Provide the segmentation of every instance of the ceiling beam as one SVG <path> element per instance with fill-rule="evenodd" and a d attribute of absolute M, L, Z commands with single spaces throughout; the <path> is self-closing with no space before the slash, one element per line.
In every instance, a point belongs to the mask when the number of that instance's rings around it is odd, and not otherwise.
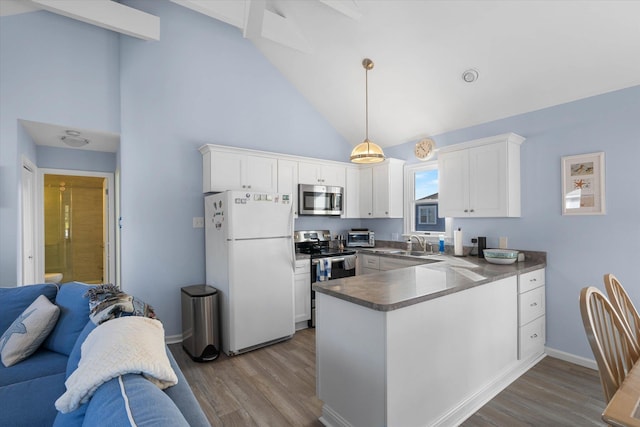
<path fill-rule="evenodd" d="M 170 0 L 177 4 L 239 28 L 243 31 L 244 37 L 254 41 L 264 38 L 293 49 L 303 52 L 310 52 L 310 45 L 298 27 L 293 23 L 292 19 L 282 16 L 269 10 L 267 0 L 218 0 L 214 1 L 208 0 Z"/>
<path fill-rule="evenodd" d="M 354 20 L 359 21 L 362 17 L 362 13 L 357 5 L 356 0 L 319 0 L 320 2 L 344 15 Z"/>
<path fill-rule="evenodd" d="M 239 28 L 243 28 L 244 23 L 245 3 L 244 1 L 232 0 L 218 0 L 214 1 L 208 0 L 171 0 L 172 2 L 218 20 Z"/>
<path fill-rule="evenodd" d="M 311 53 L 311 47 L 304 35 L 294 23 L 292 19 L 281 16 L 268 10 L 265 10 L 263 20 L 262 37 L 301 52 L 307 53 Z"/>
<path fill-rule="evenodd" d="M 142 11 L 108 0 L 79 1 L 75 0 L 31 0 L 32 4 L 48 11 L 54 13 L 130 36 L 145 40 L 160 40 L 160 18 Z"/>
<path fill-rule="evenodd" d="M 245 1 L 245 8 L 244 19 L 243 34 L 245 38 L 256 39 L 262 36 L 264 19 L 266 10 L 266 0 L 251 0 L 249 1 Z"/>

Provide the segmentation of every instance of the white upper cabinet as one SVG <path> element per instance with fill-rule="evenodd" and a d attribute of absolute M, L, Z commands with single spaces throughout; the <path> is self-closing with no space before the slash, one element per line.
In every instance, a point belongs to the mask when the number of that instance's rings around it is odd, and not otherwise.
<path fill-rule="evenodd" d="M 272 192 L 277 192 L 277 158 L 250 154 L 237 150 L 223 150 L 214 148 L 208 144 L 200 149 L 203 156 L 203 192 L 216 192 L 228 190 L 242 190 Z"/>
<path fill-rule="evenodd" d="M 373 218 L 373 174 L 372 167 L 367 167 L 359 170 L 359 208 L 360 218 Z"/>
<path fill-rule="evenodd" d="M 439 185 L 439 217 L 519 217 L 521 213 L 520 206 L 520 146 L 525 139 L 521 136 L 511 133 L 441 148 L 438 155 Z"/>
<path fill-rule="evenodd" d="M 299 162 L 298 176 L 300 184 L 320 185 L 345 187 L 345 167 L 337 165 L 329 164 L 305 162 Z"/>
<path fill-rule="evenodd" d="M 377 218 L 403 218 L 403 168 L 404 162 L 397 159 L 386 159 L 384 162 L 377 165 L 372 168 L 373 210 L 373 216 Z"/>
<path fill-rule="evenodd" d="M 402 218 L 403 214 L 403 169 L 404 161 L 396 159 L 387 159 L 383 162 L 372 166 L 367 166 L 360 169 L 360 192 L 359 196 L 360 218 Z"/>
<path fill-rule="evenodd" d="M 360 169 L 356 166 L 346 166 L 346 181 L 344 193 L 344 209 L 343 218 L 361 218 L 360 207 Z"/>
<path fill-rule="evenodd" d="M 298 162 L 289 160 L 278 159 L 277 164 L 278 167 L 277 188 L 278 193 L 291 194 L 292 199 L 292 203 L 294 207 L 294 217 L 297 218 L 298 214 Z"/>
<path fill-rule="evenodd" d="M 291 194 L 294 207 L 294 216 L 298 216 L 298 185 L 303 184 L 344 187 L 344 205 L 343 218 L 401 218 L 403 214 L 403 160 L 389 159 L 374 165 L 358 165 L 238 148 L 208 144 L 199 148 L 203 158 L 203 193 L 231 190 L 243 190 L 257 192 L 274 192 Z"/>

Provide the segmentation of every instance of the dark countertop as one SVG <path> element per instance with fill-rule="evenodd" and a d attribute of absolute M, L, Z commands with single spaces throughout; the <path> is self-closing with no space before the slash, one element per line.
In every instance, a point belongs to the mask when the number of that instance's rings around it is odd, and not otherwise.
<path fill-rule="evenodd" d="M 323 282 L 316 282 L 312 288 L 317 292 L 328 295 L 379 311 L 391 311 L 491 282 L 546 267 L 546 254 L 538 252 L 531 256 L 527 255 L 526 260 L 509 265 L 496 265 L 475 257 L 456 257 L 448 255 L 436 255 L 430 259 L 442 259 L 446 262 L 432 262 L 421 265 Z"/>

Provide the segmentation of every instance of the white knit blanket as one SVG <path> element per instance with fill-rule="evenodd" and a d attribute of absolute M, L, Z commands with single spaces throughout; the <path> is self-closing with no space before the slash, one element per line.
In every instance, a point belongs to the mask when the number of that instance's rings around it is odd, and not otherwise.
<path fill-rule="evenodd" d="M 163 327 L 160 321 L 144 317 L 130 316 L 110 320 L 100 325 L 88 335 L 81 348 L 81 357 L 78 367 L 65 382 L 66 391 L 55 403 L 56 408 L 63 413 L 71 412 L 90 399 L 99 386 L 113 378 L 129 373 L 141 373 L 161 389 L 177 384 L 177 377 L 171 366 L 166 353 Z"/>

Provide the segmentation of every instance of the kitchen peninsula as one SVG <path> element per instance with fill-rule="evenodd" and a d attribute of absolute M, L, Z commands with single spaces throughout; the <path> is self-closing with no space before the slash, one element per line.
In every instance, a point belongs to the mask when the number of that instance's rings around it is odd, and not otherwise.
<path fill-rule="evenodd" d="M 317 395 L 324 403 L 321 421 L 328 426 L 414 426 L 457 425 L 469 416 L 544 356 L 544 273 L 546 254 L 535 253 L 540 255 L 512 265 L 494 265 L 478 259 L 441 256 L 444 261 L 416 266 L 315 284 L 316 297 Z"/>

